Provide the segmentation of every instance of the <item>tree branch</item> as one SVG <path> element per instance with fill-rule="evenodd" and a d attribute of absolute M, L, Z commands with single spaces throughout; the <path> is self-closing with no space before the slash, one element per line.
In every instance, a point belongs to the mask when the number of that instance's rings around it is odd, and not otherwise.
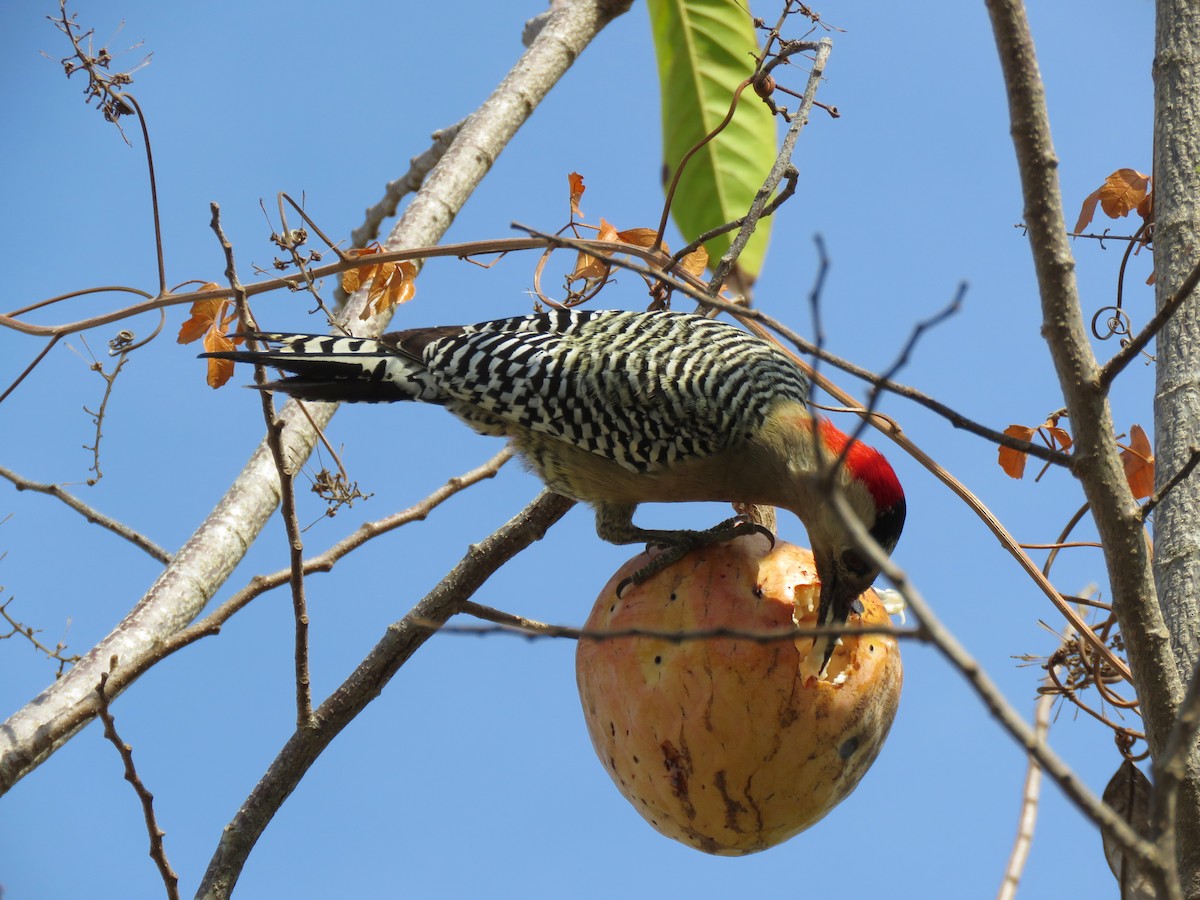
<path fill-rule="evenodd" d="M 172 559 L 171 554 L 151 540 L 128 526 L 98 511 L 55 484 L 41 483 L 28 480 L 6 467 L 0 466 L 0 476 L 12 483 L 18 491 L 31 491 L 55 497 L 72 509 L 81 514 L 89 523 L 96 524 L 133 544 L 163 564 L 168 564 Z"/>
<path fill-rule="evenodd" d="M 197 898 L 228 898 L 252 849 L 274 815 L 324 749 L 380 693 L 406 660 L 502 565 L 538 538 L 574 504 L 570 499 L 546 491 L 491 536 L 471 547 L 457 566 L 401 620 L 393 624 L 359 666 L 314 713 L 313 726 L 295 731 L 225 830 L 197 892 Z"/>

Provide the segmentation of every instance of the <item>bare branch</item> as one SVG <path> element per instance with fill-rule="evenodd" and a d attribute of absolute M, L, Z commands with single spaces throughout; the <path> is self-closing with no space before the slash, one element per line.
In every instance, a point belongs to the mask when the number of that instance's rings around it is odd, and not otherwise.
<path fill-rule="evenodd" d="M 259 396 L 266 428 L 266 438 L 278 475 L 281 512 L 289 550 L 293 607 L 295 684 L 298 727 L 302 728 L 312 723 L 311 675 L 309 667 L 308 620 L 303 573 L 303 542 L 296 512 L 294 485 L 294 470 L 286 457 L 281 438 L 284 423 L 276 417 L 272 395 L 266 391 L 260 391 Z M 226 261 L 226 276 L 234 293 L 242 330 L 258 330 L 252 317 L 236 269 L 234 251 L 221 226 L 219 205 L 214 202 L 211 206 L 212 215 L 211 226 L 222 248 Z M 268 381 L 263 366 L 255 365 L 255 381 L 260 387 Z"/>
<path fill-rule="evenodd" d="M 601 642 L 629 638 L 647 638 L 679 644 L 725 638 L 760 643 L 769 643 L 806 638 L 881 635 L 927 641 L 928 637 L 922 629 L 900 627 L 888 624 L 862 625 L 797 626 L 770 630 L 748 630 L 729 627 L 677 630 L 664 630 L 641 628 L 607 629 L 586 629 L 544 623 L 470 601 L 461 604 L 457 612 L 495 623 L 491 626 L 460 626 L 414 621 L 414 625 L 431 628 L 445 634 L 480 636 L 499 634 L 518 636 L 528 639 L 550 638 Z"/>
<path fill-rule="evenodd" d="M 131 543 L 165 565 L 171 562 L 172 555 L 150 539 L 120 522 L 98 511 L 66 491 L 58 485 L 31 481 L 0 465 L 0 476 L 12 483 L 18 491 L 29 491 L 53 496 L 83 516 L 90 523 L 99 525 Z"/>
<path fill-rule="evenodd" d="M 433 132 L 431 146 L 420 155 L 412 157 L 409 170 L 399 178 L 387 184 L 384 195 L 378 202 L 367 209 L 364 223 L 351 232 L 351 246 L 357 248 L 365 247 L 377 238 L 383 221 L 396 213 L 399 203 L 405 196 L 418 190 L 429 173 L 445 153 L 467 120 L 462 120 L 450 126 Z M 341 302 L 344 298 L 335 293 L 335 297 Z"/>
<path fill-rule="evenodd" d="M 0 615 L 10 626 L 9 632 L 0 635 L 0 640 L 9 639 L 16 635 L 22 636 L 38 651 L 59 664 L 55 677 L 60 677 L 67 666 L 76 663 L 81 657 L 77 655 L 66 656 L 62 653 L 66 648 L 65 640 L 60 640 L 53 649 L 44 644 L 34 636 L 42 631 L 19 621 L 8 611 L 8 607 L 13 601 L 12 597 L 0 604 Z"/>
<path fill-rule="evenodd" d="M 1028 759 L 1017 832 L 1001 885 L 997 893 L 997 900 L 1014 900 L 1032 843 L 1040 802 L 1042 771 L 1036 759 L 1031 754 Z M 1044 744 L 1049 730 L 1051 713 L 1057 695 L 1048 691 L 1040 695 L 1034 705 L 1034 737 Z M 1048 674 L 1044 684 L 1051 689 L 1056 682 Z M 1071 637 L 1073 630 L 1068 626 L 1062 636 L 1065 641 Z"/>
<path fill-rule="evenodd" d="M 797 44 L 792 53 L 804 49 L 810 49 L 816 52 L 800 108 L 789 126 L 774 164 L 756 195 L 733 242 L 713 271 L 707 290 L 710 296 L 717 296 L 755 229 L 767 206 L 787 171 L 792 165 L 791 160 L 800 134 L 807 122 L 832 46 L 831 39 L 824 38 L 814 44 Z M 784 57 L 782 53 L 776 62 Z"/>
<path fill-rule="evenodd" d="M 105 672 L 101 676 L 96 692 L 99 701 L 98 714 L 104 725 L 104 736 L 116 747 L 124 766 L 124 777 L 132 786 L 142 806 L 145 823 L 150 840 L 150 855 L 161 875 L 169 900 L 179 900 L 178 877 L 168 861 L 163 841 L 164 833 L 158 825 L 153 806 L 154 797 L 141 780 L 135 768 L 130 745 L 122 741 L 115 728 L 115 722 L 109 708 L 109 700 L 106 690 L 109 673 Z M 112 668 L 116 668 L 118 660 L 114 657 L 111 662 Z"/>
<path fill-rule="evenodd" d="M 99 374 L 105 383 L 105 389 L 100 403 L 95 412 L 85 406 L 84 410 L 92 419 L 95 429 L 94 443 L 83 448 L 92 451 L 93 463 L 89 470 L 95 474 L 87 482 L 89 486 L 97 483 L 103 476 L 100 464 L 100 450 L 103 434 L 103 424 L 116 379 L 128 360 L 128 351 L 122 351 L 111 373 L 104 371 L 103 364 L 93 358 L 90 370 Z"/>
<path fill-rule="evenodd" d="M 1149 343 L 1158 333 L 1166 323 L 1192 294 L 1200 280 L 1200 263 L 1197 263 L 1176 292 L 1163 303 L 1143 329 L 1126 343 L 1101 369 L 1098 378 L 1100 385 L 1107 389 L 1116 377 Z"/>
<path fill-rule="evenodd" d="M 200 898 L 227 898 L 231 893 L 251 850 L 271 819 L 324 749 L 383 689 L 408 658 L 433 634 L 428 625 L 446 621 L 500 566 L 537 539 L 573 505 L 573 501 L 549 492 L 545 492 L 495 533 L 472 547 L 457 566 L 401 620 L 392 625 L 355 671 L 316 709 L 312 727 L 295 731 L 225 830 L 196 895 Z"/>
<path fill-rule="evenodd" d="M 1144 520 L 1154 509 L 1173 489 L 1187 478 L 1200 462 L 1200 447 L 1194 446 L 1190 448 L 1190 454 L 1186 462 L 1161 485 L 1156 489 L 1154 493 L 1141 508 L 1141 514 Z"/>
<path fill-rule="evenodd" d="M 1022 791 L 1022 802 L 1018 820 L 1018 829 L 1000 888 L 997 893 L 997 900 L 1014 900 L 1032 843 L 1040 801 L 1042 770 L 1034 757 L 1029 756 L 1025 780 Z M 1034 734 L 1038 740 L 1044 742 L 1048 731 L 1050 714 L 1055 700 L 1054 695 L 1044 694 L 1039 697 L 1035 704 L 1035 719 Z"/>

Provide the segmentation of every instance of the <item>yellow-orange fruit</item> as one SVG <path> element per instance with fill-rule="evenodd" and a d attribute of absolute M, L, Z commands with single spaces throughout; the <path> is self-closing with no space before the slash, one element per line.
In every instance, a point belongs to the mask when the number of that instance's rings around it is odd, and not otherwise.
<path fill-rule="evenodd" d="M 672 640 L 646 636 L 580 640 L 575 668 L 585 719 L 595 750 L 618 788 L 646 820 L 663 834 L 706 852 L 721 855 L 745 855 L 777 845 L 814 824 L 854 789 L 878 754 L 896 713 L 903 676 L 896 639 L 883 635 L 843 636 L 825 674 L 818 676 L 823 643 L 791 636 L 769 641 L 730 637 Z M 702 548 L 639 585 L 628 585 L 618 599 L 615 587 L 647 562 L 644 554 L 623 565 L 602 591 L 584 628 L 589 632 L 637 630 L 687 635 L 719 628 L 764 635 L 815 623 L 819 586 L 810 551 L 756 536 Z M 860 597 L 863 613 L 851 617 L 849 625 L 887 624 L 891 620 L 873 589 Z"/>

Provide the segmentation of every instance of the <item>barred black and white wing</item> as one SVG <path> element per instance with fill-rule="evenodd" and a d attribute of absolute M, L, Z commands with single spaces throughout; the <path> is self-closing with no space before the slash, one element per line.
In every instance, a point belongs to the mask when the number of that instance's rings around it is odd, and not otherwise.
<path fill-rule="evenodd" d="M 472 325 L 425 345 L 424 361 L 444 391 L 458 403 L 479 409 L 497 418 L 554 437 L 613 460 L 632 471 L 652 471 L 693 456 L 705 456 L 729 446 L 761 426 L 771 405 L 782 398 L 806 402 L 809 381 L 790 359 L 769 344 L 733 326 L 685 313 L 557 310 L 548 313 Z"/>
<path fill-rule="evenodd" d="M 771 406 L 781 400 L 807 402 L 808 378 L 783 352 L 736 327 L 686 313 L 559 310 L 474 324 L 393 332 L 377 340 L 309 335 L 263 335 L 280 347 L 261 353 L 237 350 L 222 357 L 279 366 L 295 374 L 271 386 L 302 398 L 329 400 L 414 400 L 442 404 L 477 429 L 496 435 L 525 429 L 555 438 L 610 459 L 633 472 L 656 471 L 682 459 L 713 454 L 749 436 L 764 423 Z"/>

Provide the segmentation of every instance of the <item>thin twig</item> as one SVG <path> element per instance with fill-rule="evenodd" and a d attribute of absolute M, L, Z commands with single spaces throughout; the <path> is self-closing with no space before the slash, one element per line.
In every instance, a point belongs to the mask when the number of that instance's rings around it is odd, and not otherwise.
<path fill-rule="evenodd" d="M 153 806 L 154 797 L 139 777 L 134 764 L 130 745 L 122 741 L 115 728 L 115 722 L 109 708 L 109 700 L 106 690 L 110 672 L 103 672 L 96 690 L 99 703 L 98 714 L 104 725 L 104 735 L 116 748 L 124 765 L 124 777 L 132 786 L 142 806 L 145 823 L 150 842 L 149 854 L 157 867 L 162 878 L 169 900 L 179 900 L 178 878 L 167 858 L 163 841 L 165 834 L 158 825 Z M 111 660 L 111 669 L 117 668 L 117 658 Z"/>
<path fill-rule="evenodd" d="M 55 677 L 61 677 L 67 666 L 72 665 L 82 658 L 77 654 L 66 656 L 62 655 L 67 645 L 61 639 L 53 650 L 41 642 L 34 636 L 42 630 L 36 629 L 17 620 L 9 613 L 7 608 L 14 598 L 10 598 L 0 604 L 0 616 L 10 624 L 10 631 L 5 634 L 0 634 L 0 640 L 8 639 L 19 634 L 32 644 L 34 648 L 59 664 Z"/>
<path fill-rule="evenodd" d="M 120 522 L 98 511 L 55 484 L 34 482 L 0 465 L 0 476 L 12 483 L 18 491 L 29 491 L 45 494 L 54 497 L 85 517 L 86 521 L 100 526 L 133 544 L 150 555 L 160 563 L 168 564 L 173 556 L 150 539 Z"/>
<path fill-rule="evenodd" d="M 155 173 L 152 150 L 146 119 L 139 104 L 133 95 L 121 92 L 116 98 L 121 102 L 130 104 L 133 108 L 144 139 L 144 150 L 150 187 L 152 219 L 154 227 L 156 256 L 159 282 L 159 296 L 167 293 L 167 284 L 165 270 L 165 258 Z"/>
<path fill-rule="evenodd" d="M 1190 475 L 1200 461 L 1200 447 L 1192 446 L 1189 448 L 1189 457 L 1182 467 L 1168 478 L 1154 493 L 1141 508 L 1141 515 L 1144 520 L 1162 500 L 1179 484 Z"/>
<path fill-rule="evenodd" d="M 234 299 L 235 293 L 230 287 L 149 297 L 144 291 L 124 286 L 112 286 L 107 288 L 78 290 L 0 315 L 0 326 L 31 336 L 60 337 L 118 322 L 151 311 L 158 311 L 175 306 L 209 300 Z M 558 244 L 551 238 L 508 238 L 455 244 L 429 245 L 394 249 L 372 256 L 371 264 L 447 257 L 460 258 L 546 248 Z M 101 291 L 116 291 L 134 293 L 147 299 L 120 309 L 65 323 L 42 325 L 25 322 L 19 317 L 34 309 Z M 279 290 L 303 290 L 308 278 L 321 279 L 363 266 L 363 260 L 347 257 L 309 271 L 305 276 L 289 275 L 241 286 L 247 299 Z M 650 260 L 658 258 L 658 250 L 622 244 L 620 252 Z M 594 254 L 602 256 L 614 250 L 611 241 L 576 242 L 590 246 Z"/>
<path fill-rule="evenodd" d="M 997 894 L 997 900 L 1013 900 L 1016 896 L 1018 887 L 1031 847 L 1038 815 L 1042 778 L 1042 769 L 1034 757 L 1029 755 L 1025 780 L 1023 785 L 1021 809 L 1018 818 L 1018 829 L 1001 884 Z M 1051 694 L 1042 694 L 1035 703 L 1035 735 L 1038 740 L 1045 742 L 1055 697 Z"/>
<path fill-rule="evenodd" d="M 364 223 L 351 232 L 351 247 L 363 248 L 378 238 L 380 226 L 385 219 L 395 215 L 400 202 L 405 196 L 418 190 L 428 174 L 442 157 L 467 120 L 462 120 L 452 125 L 431 134 L 432 145 L 422 153 L 410 159 L 410 168 L 405 174 L 387 184 L 384 195 L 378 202 L 367 208 Z"/>
<path fill-rule="evenodd" d="M 48 354 L 63 335 L 56 334 L 51 336 L 48 342 L 35 357 L 9 385 L 0 395 L 0 404 L 11 394 Z"/>
<path fill-rule="evenodd" d="M 612 640 L 635 638 L 660 640 L 676 644 L 717 639 L 735 639 L 758 643 L 771 643 L 806 638 L 881 635 L 925 641 L 929 638 L 921 629 L 896 626 L 890 624 L 862 625 L 799 626 L 766 630 L 747 630 L 728 627 L 676 630 L 664 630 L 644 628 L 606 629 L 587 629 L 544 623 L 470 601 L 460 604 L 459 614 L 470 615 L 496 624 L 489 626 L 456 626 L 435 622 L 426 623 L 414 621 L 415 626 L 432 628 L 442 633 L 474 636 L 509 635 L 530 639 L 547 638 L 603 642 Z"/>
<path fill-rule="evenodd" d="M 1175 293 L 1163 303 L 1146 325 L 1137 335 L 1133 337 L 1111 358 L 1101 367 L 1098 377 L 1099 384 L 1106 390 L 1119 373 L 1145 348 L 1171 317 L 1190 296 L 1200 282 L 1200 263 L 1197 263 Z"/>
<path fill-rule="evenodd" d="M 95 427 L 94 445 L 84 445 L 84 449 L 92 451 L 93 462 L 89 470 L 95 475 L 86 481 L 89 486 L 96 484 L 103 476 L 100 464 L 100 449 L 103 436 L 103 427 L 108 405 L 111 398 L 116 379 L 128 360 L 128 351 L 122 351 L 111 373 L 105 372 L 103 364 L 93 358 L 93 362 L 89 368 L 99 374 L 105 382 L 105 388 L 101 402 L 95 412 L 85 406 L 83 410 L 91 416 Z"/>
<path fill-rule="evenodd" d="M 800 108 L 791 123 L 770 172 L 757 193 L 733 242 L 713 271 L 708 288 L 709 296 L 717 296 L 754 231 L 767 205 L 789 167 L 800 134 L 807 122 L 832 46 L 831 39 L 823 38 L 815 44 L 802 44 L 806 49 L 815 49 L 816 53 Z M 797 43 L 797 49 L 791 52 L 798 52 L 801 45 Z"/>
<path fill-rule="evenodd" d="M 303 542 L 296 512 L 293 467 L 285 457 L 281 437 L 284 423 L 276 416 L 271 392 L 259 391 L 266 428 L 266 442 L 272 454 L 279 475 L 280 507 L 289 546 L 294 623 L 294 655 L 297 728 L 309 727 L 312 722 L 311 676 L 309 665 L 308 620 L 303 575 Z M 232 244 L 227 239 L 221 226 L 219 206 L 214 201 L 211 205 L 212 215 L 211 226 L 219 241 L 226 258 L 226 276 L 235 295 L 240 320 L 244 329 L 257 330 L 248 310 L 244 293 L 237 275 Z M 267 380 L 263 365 L 255 365 L 255 381 L 261 387 Z"/>
<path fill-rule="evenodd" d="M 1021 809 L 1018 818 L 1018 829 L 1001 884 L 997 894 L 997 900 L 1014 900 L 1032 844 L 1039 809 L 1042 777 L 1042 770 L 1035 757 L 1029 754 L 1025 780 L 1023 784 Z M 1054 693 L 1046 692 L 1040 695 L 1034 705 L 1034 737 L 1044 744 L 1048 734 L 1053 707 L 1056 697 Z M 1062 634 L 1062 641 L 1067 642 L 1074 631 L 1068 626 Z M 1056 680 L 1048 673 L 1045 681 L 1046 687 L 1052 687 Z"/>

